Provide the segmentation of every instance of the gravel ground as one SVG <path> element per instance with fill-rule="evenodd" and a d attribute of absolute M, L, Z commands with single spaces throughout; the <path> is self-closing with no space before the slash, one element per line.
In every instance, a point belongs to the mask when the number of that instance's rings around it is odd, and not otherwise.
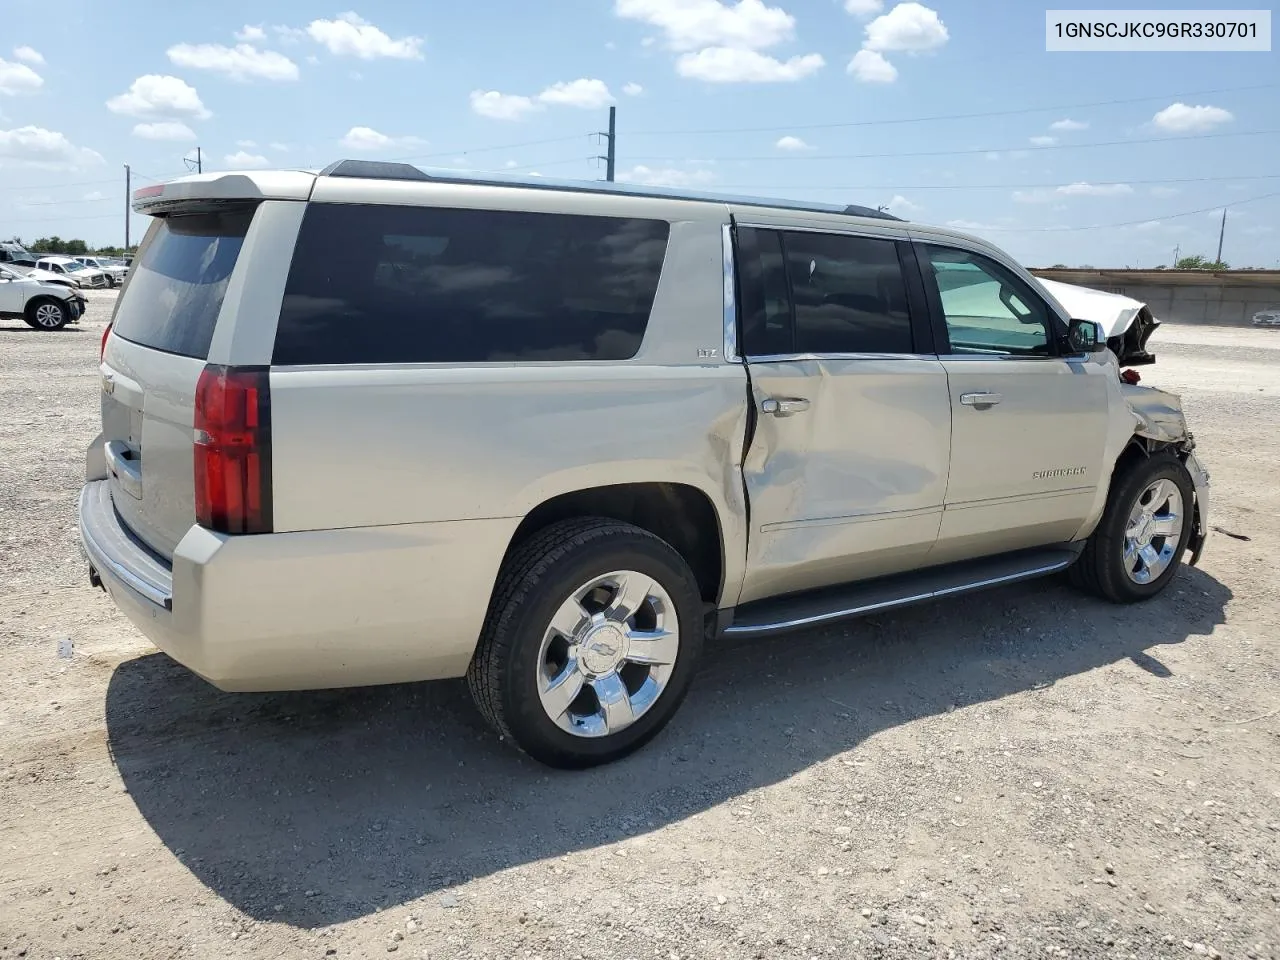
<path fill-rule="evenodd" d="M 88 582 L 73 531 L 83 449 L 97 429 L 95 355 L 110 305 L 97 296 L 84 323 L 55 335 L 0 322 L 0 916 L 0 958 L 342 957 L 517 958 L 1280 957 L 1280 601 L 1275 543 L 1280 536 L 1280 331 L 1165 326 L 1153 343 L 1161 359 L 1143 378 L 1181 392 L 1214 481 L 1214 525 L 1245 540 L 1218 533 L 1198 570 L 1186 570 L 1161 600 L 1122 609 L 1079 597 L 1057 580 L 1030 584 L 773 641 L 717 645 L 670 729 L 639 755 L 604 770 L 557 774 L 523 760 L 485 731 L 457 682 L 294 695 L 222 695 L 155 652 Z"/>

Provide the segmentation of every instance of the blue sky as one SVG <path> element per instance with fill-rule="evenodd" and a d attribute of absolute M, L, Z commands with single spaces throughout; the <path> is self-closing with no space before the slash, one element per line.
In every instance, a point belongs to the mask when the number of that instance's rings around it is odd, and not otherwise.
<path fill-rule="evenodd" d="M 1171 263 L 1173 252 L 1214 254 L 1222 205 L 1230 204 L 1224 259 L 1235 265 L 1280 267 L 1280 53 L 1045 53 L 1043 6 L 1009 1 L 912 3 L 871 0 L 546 0 L 408 4 L 362 0 L 353 10 L 308 2 L 183 4 L 65 2 L 56 9 L 5 0 L 0 37 L 0 235 L 81 237 L 96 244 L 123 240 L 123 164 L 133 166 L 136 185 L 184 173 L 184 157 L 200 146 L 206 170 L 256 166 L 317 167 L 340 157 L 409 158 L 420 164 L 595 180 L 604 176 L 594 132 L 606 128 L 608 104 L 618 105 L 619 178 L 749 194 L 883 205 L 910 219 L 959 227 L 992 239 L 1028 264 L 1147 266 Z"/>

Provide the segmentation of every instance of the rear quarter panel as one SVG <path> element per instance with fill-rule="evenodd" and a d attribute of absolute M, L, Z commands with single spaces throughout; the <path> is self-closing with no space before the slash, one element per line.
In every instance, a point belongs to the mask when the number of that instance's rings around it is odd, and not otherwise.
<path fill-rule="evenodd" d="M 271 374 L 275 529 L 281 532 L 418 523 L 522 517 L 545 500 L 576 490 L 622 483 L 663 482 L 687 484 L 705 493 L 719 514 L 725 542 L 724 581 L 731 591 L 741 581 L 745 542 L 745 505 L 740 472 L 748 406 L 745 374 L 741 366 L 699 356 L 699 349 L 719 348 L 723 340 L 723 263 L 721 227 L 727 216 L 704 214 L 696 219 L 673 221 L 667 254 L 648 328 L 637 357 L 621 362 L 435 364 L 274 367 Z"/>

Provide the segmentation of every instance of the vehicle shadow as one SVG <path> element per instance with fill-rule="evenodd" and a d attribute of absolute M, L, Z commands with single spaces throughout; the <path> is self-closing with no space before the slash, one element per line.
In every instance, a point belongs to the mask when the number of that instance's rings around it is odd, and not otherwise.
<path fill-rule="evenodd" d="M 480 721 L 459 681 L 274 696 L 220 694 L 163 655 L 145 656 L 118 666 L 108 686 L 106 713 L 110 748 L 133 802 L 165 845 L 213 892 L 253 917 L 313 928 L 359 917 L 504 868 L 609 843 L 671 823 L 852 749 L 877 731 L 1034 688 L 1129 658 L 1158 681 L 1173 675 L 1154 648 L 1209 633 L 1223 621 L 1231 590 L 1201 571 L 1187 569 L 1161 600 L 1124 608 L 1085 599 L 1057 581 L 1026 584 L 781 638 L 711 644 L 690 697 L 667 731 L 637 755 L 607 767 L 580 773 L 555 772 L 533 763 L 498 741 Z"/>

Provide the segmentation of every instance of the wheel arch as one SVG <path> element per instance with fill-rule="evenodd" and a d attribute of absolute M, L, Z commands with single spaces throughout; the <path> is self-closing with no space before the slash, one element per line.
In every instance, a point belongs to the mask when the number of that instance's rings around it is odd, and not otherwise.
<path fill-rule="evenodd" d="M 661 538 L 681 554 L 695 575 L 703 601 L 716 605 L 723 593 L 726 575 L 726 546 L 724 524 L 712 498 L 701 488 L 687 483 L 667 481 L 650 481 L 604 485 L 571 490 L 546 498 L 527 512 L 509 542 L 504 560 L 528 538 L 551 524 L 577 517 L 602 517 L 632 524 Z"/>

